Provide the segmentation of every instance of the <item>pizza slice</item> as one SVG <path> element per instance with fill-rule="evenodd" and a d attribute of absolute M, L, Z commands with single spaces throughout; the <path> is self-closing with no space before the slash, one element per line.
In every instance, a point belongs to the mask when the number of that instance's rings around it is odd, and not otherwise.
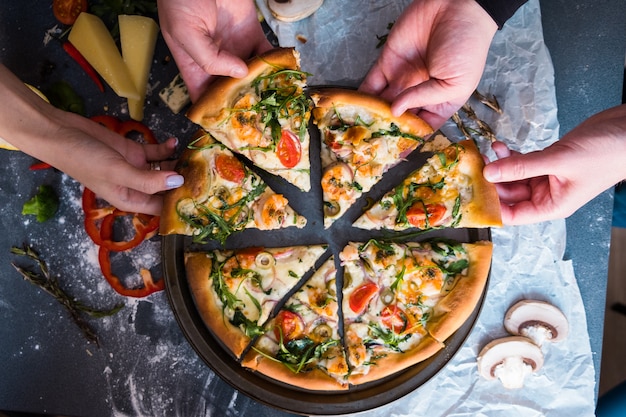
<path fill-rule="evenodd" d="M 432 128 L 418 116 L 408 112 L 399 117 L 394 117 L 391 112 L 389 103 L 380 98 L 356 91 L 336 88 L 319 89 L 311 94 L 315 107 L 312 112 L 314 122 L 320 130 L 322 146 L 321 153 L 322 176 L 321 181 L 324 203 L 324 226 L 329 227 L 363 194 L 369 191 L 381 178 L 386 171 L 401 162 L 406 156 L 425 142 L 425 138 L 432 133 Z"/>
<path fill-rule="evenodd" d="M 464 324 L 475 308 L 484 290 L 490 265 L 492 247 L 490 242 L 481 242 L 469 244 L 444 241 L 395 243 L 372 240 L 365 243 L 349 243 L 339 255 L 344 268 L 343 302 L 342 306 L 346 348 L 350 372 L 349 383 L 361 384 L 385 377 L 430 358 L 444 347 L 445 340 Z"/>
<path fill-rule="evenodd" d="M 275 317 L 267 324 L 265 333 L 261 336 L 242 361 L 243 366 L 255 370 L 280 381 L 306 389 L 318 391 L 343 390 L 348 388 L 347 375 L 348 369 L 345 354 L 339 332 L 339 321 L 336 288 L 336 271 L 333 257 L 330 257 L 315 273 L 285 304 Z"/>
<path fill-rule="evenodd" d="M 205 252 L 189 252 L 185 254 L 185 265 L 186 275 L 197 310 L 208 328 L 236 358 L 240 357 L 253 338 L 264 333 L 264 325 L 275 307 L 299 282 L 306 273 L 314 267 L 316 260 L 327 250 L 325 245 L 276 248 L 249 248 L 233 250 L 217 250 Z"/>
<path fill-rule="evenodd" d="M 411 173 L 403 182 L 385 195 L 354 222 L 354 226 L 364 229 L 383 229 L 401 231 L 411 228 L 426 229 L 448 227 L 502 227 L 499 198 L 495 189 L 495 185 L 485 180 L 482 173 L 484 162 L 478 149 L 472 140 L 466 140 L 459 143 L 455 143 L 437 152 L 420 168 Z"/>
<path fill-rule="evenodd" d="M 310 172 L 308 123 L 310 116 L 311 101 L 304 93 L 307 73 L 300 71 L 299 54 L 294 48 L 276 48 L 252 59 L 248 63 L 248 75 L 243 78 L 220 77 L 210 84 L 208 88 L 186 114 L 189 119 L 211 133 L 218 140 L 234 152 L 242 154 L 257 166 L 270 173 L 281 177 L 304 191 L 310 190 Z"/>
<path fill-rule="evenodd" d="M 195 241 L 201 243 L 211 240 L 217 240 L 223 243 L 231 234 L 247 228 L 257 228 L 261 230 L 271 230 L 293 226 L 300 228 L 305 227 L 306 219 L 295 212 L 283 195 L 275 193 L 261 178 L 238 159 L 228 149 L 205 132 L 200 131 L 179 159 L 176 170 L 185 178 L 184 185 L 165 194 L 160 226 L 161 235 L 178 234 L 193 236 Z"/>

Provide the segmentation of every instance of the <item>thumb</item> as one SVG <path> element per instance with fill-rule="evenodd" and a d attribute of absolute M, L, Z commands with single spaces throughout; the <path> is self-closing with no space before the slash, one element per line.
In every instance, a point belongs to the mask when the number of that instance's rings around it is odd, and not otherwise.
<path fill-rule="evenodd" d="M 399 115 L 410 109 L 417 108 L 430 107 L 442 104 L 448 102 L 460 101 L 462 104 L 465 100 L 459 95 L 458 89 L 441 80 L 435 79 L 429 79 L 419 84 L 404 90 L 393 100 L 392 107 L 392 111 L 394 115 Z"/>
<path fill-rule="evenodd" d="M 200 36 L 188 36 L 189 40 L 183 46 L 185 51 L 191 58 L 203 71 L 209 75 L 216 75 L 229 76 L 237 78 L 244 77 L 248 71 L 246 63 L 239 57 L 224 50 L 220 50 L 217 44 L 209 37 L 205 33 Z"/>
<path fill-rule="evenodd" d="M 549 170 L 551 165 L 547 157 L 547 152 L 545 151 L 536 151 L 525 154 L 513 154 L 509 157 L 504 158 L 491 162 L 484 167 L 483 174 L 487 180 L 494 183 L 519 181 L 550 174 Z"/>

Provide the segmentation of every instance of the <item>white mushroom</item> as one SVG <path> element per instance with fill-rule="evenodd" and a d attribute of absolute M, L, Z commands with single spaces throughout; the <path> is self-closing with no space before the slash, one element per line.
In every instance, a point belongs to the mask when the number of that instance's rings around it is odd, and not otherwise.
<path fill-rule="evenodd" d="M 268 7 L 276 19 L 288 22 L 293 22 L 304 19 L 314 13 L 322 4 L 324 0 L 268 0 Z"/>
<path fill-rule="evenodd" d="M 544 341 L 557 342 L 566 338 L 568 333 L 568 323 L 566 318 L 562 312 L 556 307 L 546 302 L 533 300 L 522 300 L 511 307 L 507 312 L 504 319 L 504 325 L 507 331 L 512 334 L 528 337 L 540 347 Z"/>
<path fill-rule="evenodd" d="M 489 380 L 499 379 L 505 388 L 510 389 L 522 388 L 526 376 L 539 370 L 543 364 L 543 355 L 541 349 L 529 339 L 521 336 L 510 336 L 494 340 L 486 345 L 479 354 L 477 362 L 480 375 Z"/>

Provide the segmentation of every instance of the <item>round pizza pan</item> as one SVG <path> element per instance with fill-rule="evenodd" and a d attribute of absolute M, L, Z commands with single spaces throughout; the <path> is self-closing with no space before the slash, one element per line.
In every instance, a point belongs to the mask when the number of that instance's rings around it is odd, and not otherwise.
<path fill-rule="evenodd" d="M 162 247 L 164 273 L 167 295 L 177 321 L 184 335 L 202 360 L 221 378 L 242 393 L 260 402 L 287 412 L 305 415 L 337 415 L 359 412 L 376 408 L 398 399 L 414 391 L 433 377 L 447 364 L 462 346 L 472 329 L 483 305 L 485 291 L 471 316 L 445 343 L 445 348 L 432 357 L 403 371 L 378 381 L 351 388 L 347 391 L 323 392 L 308 391 L 288 385 L 243 368 L 209 331 L 200 316 L 187 283 L 184 265 L 184 252 L 194 246 L 189 238 L 177 235 L 163 236 Z M 460 241 L 471 242 L 491 239 L 489 229 L 445 229 L 435 233 L 436 237 L 447 237 Z M 311 243 L 319 239 L 307 235 L 306 230 L 294 236 L 273 237 L 286 245 Z M 257 238 L 253 231 L 251 238 L 240 239 L 244 241 L 253 241 Z M 260 241 L 267 245 L 267 241 Z"/>

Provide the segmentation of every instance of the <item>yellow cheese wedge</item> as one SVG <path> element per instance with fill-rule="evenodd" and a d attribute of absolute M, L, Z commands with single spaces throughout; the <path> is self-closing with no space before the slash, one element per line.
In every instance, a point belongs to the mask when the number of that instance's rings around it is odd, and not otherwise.
<path fill-rule="evenodd" d="M 110 86 L 118 96 L 138 100 L 140 96 L 113 38 L 100 18 L 91 14 L 83 12 L 77 18 L 69 35 L 68 39 Z"/>
<path fill-rule="evenodd" d="M 143 113 L 148 81 L 159 28 L 156 22 L 151 18 L 143 16 L 133 15 L 118 15 L 122 56 L 127 67 L 131 77 L 139 93 L 139 99 L 128 98 L 129 113 L 132 119 L 139 121 L 143 120 Z"/>

